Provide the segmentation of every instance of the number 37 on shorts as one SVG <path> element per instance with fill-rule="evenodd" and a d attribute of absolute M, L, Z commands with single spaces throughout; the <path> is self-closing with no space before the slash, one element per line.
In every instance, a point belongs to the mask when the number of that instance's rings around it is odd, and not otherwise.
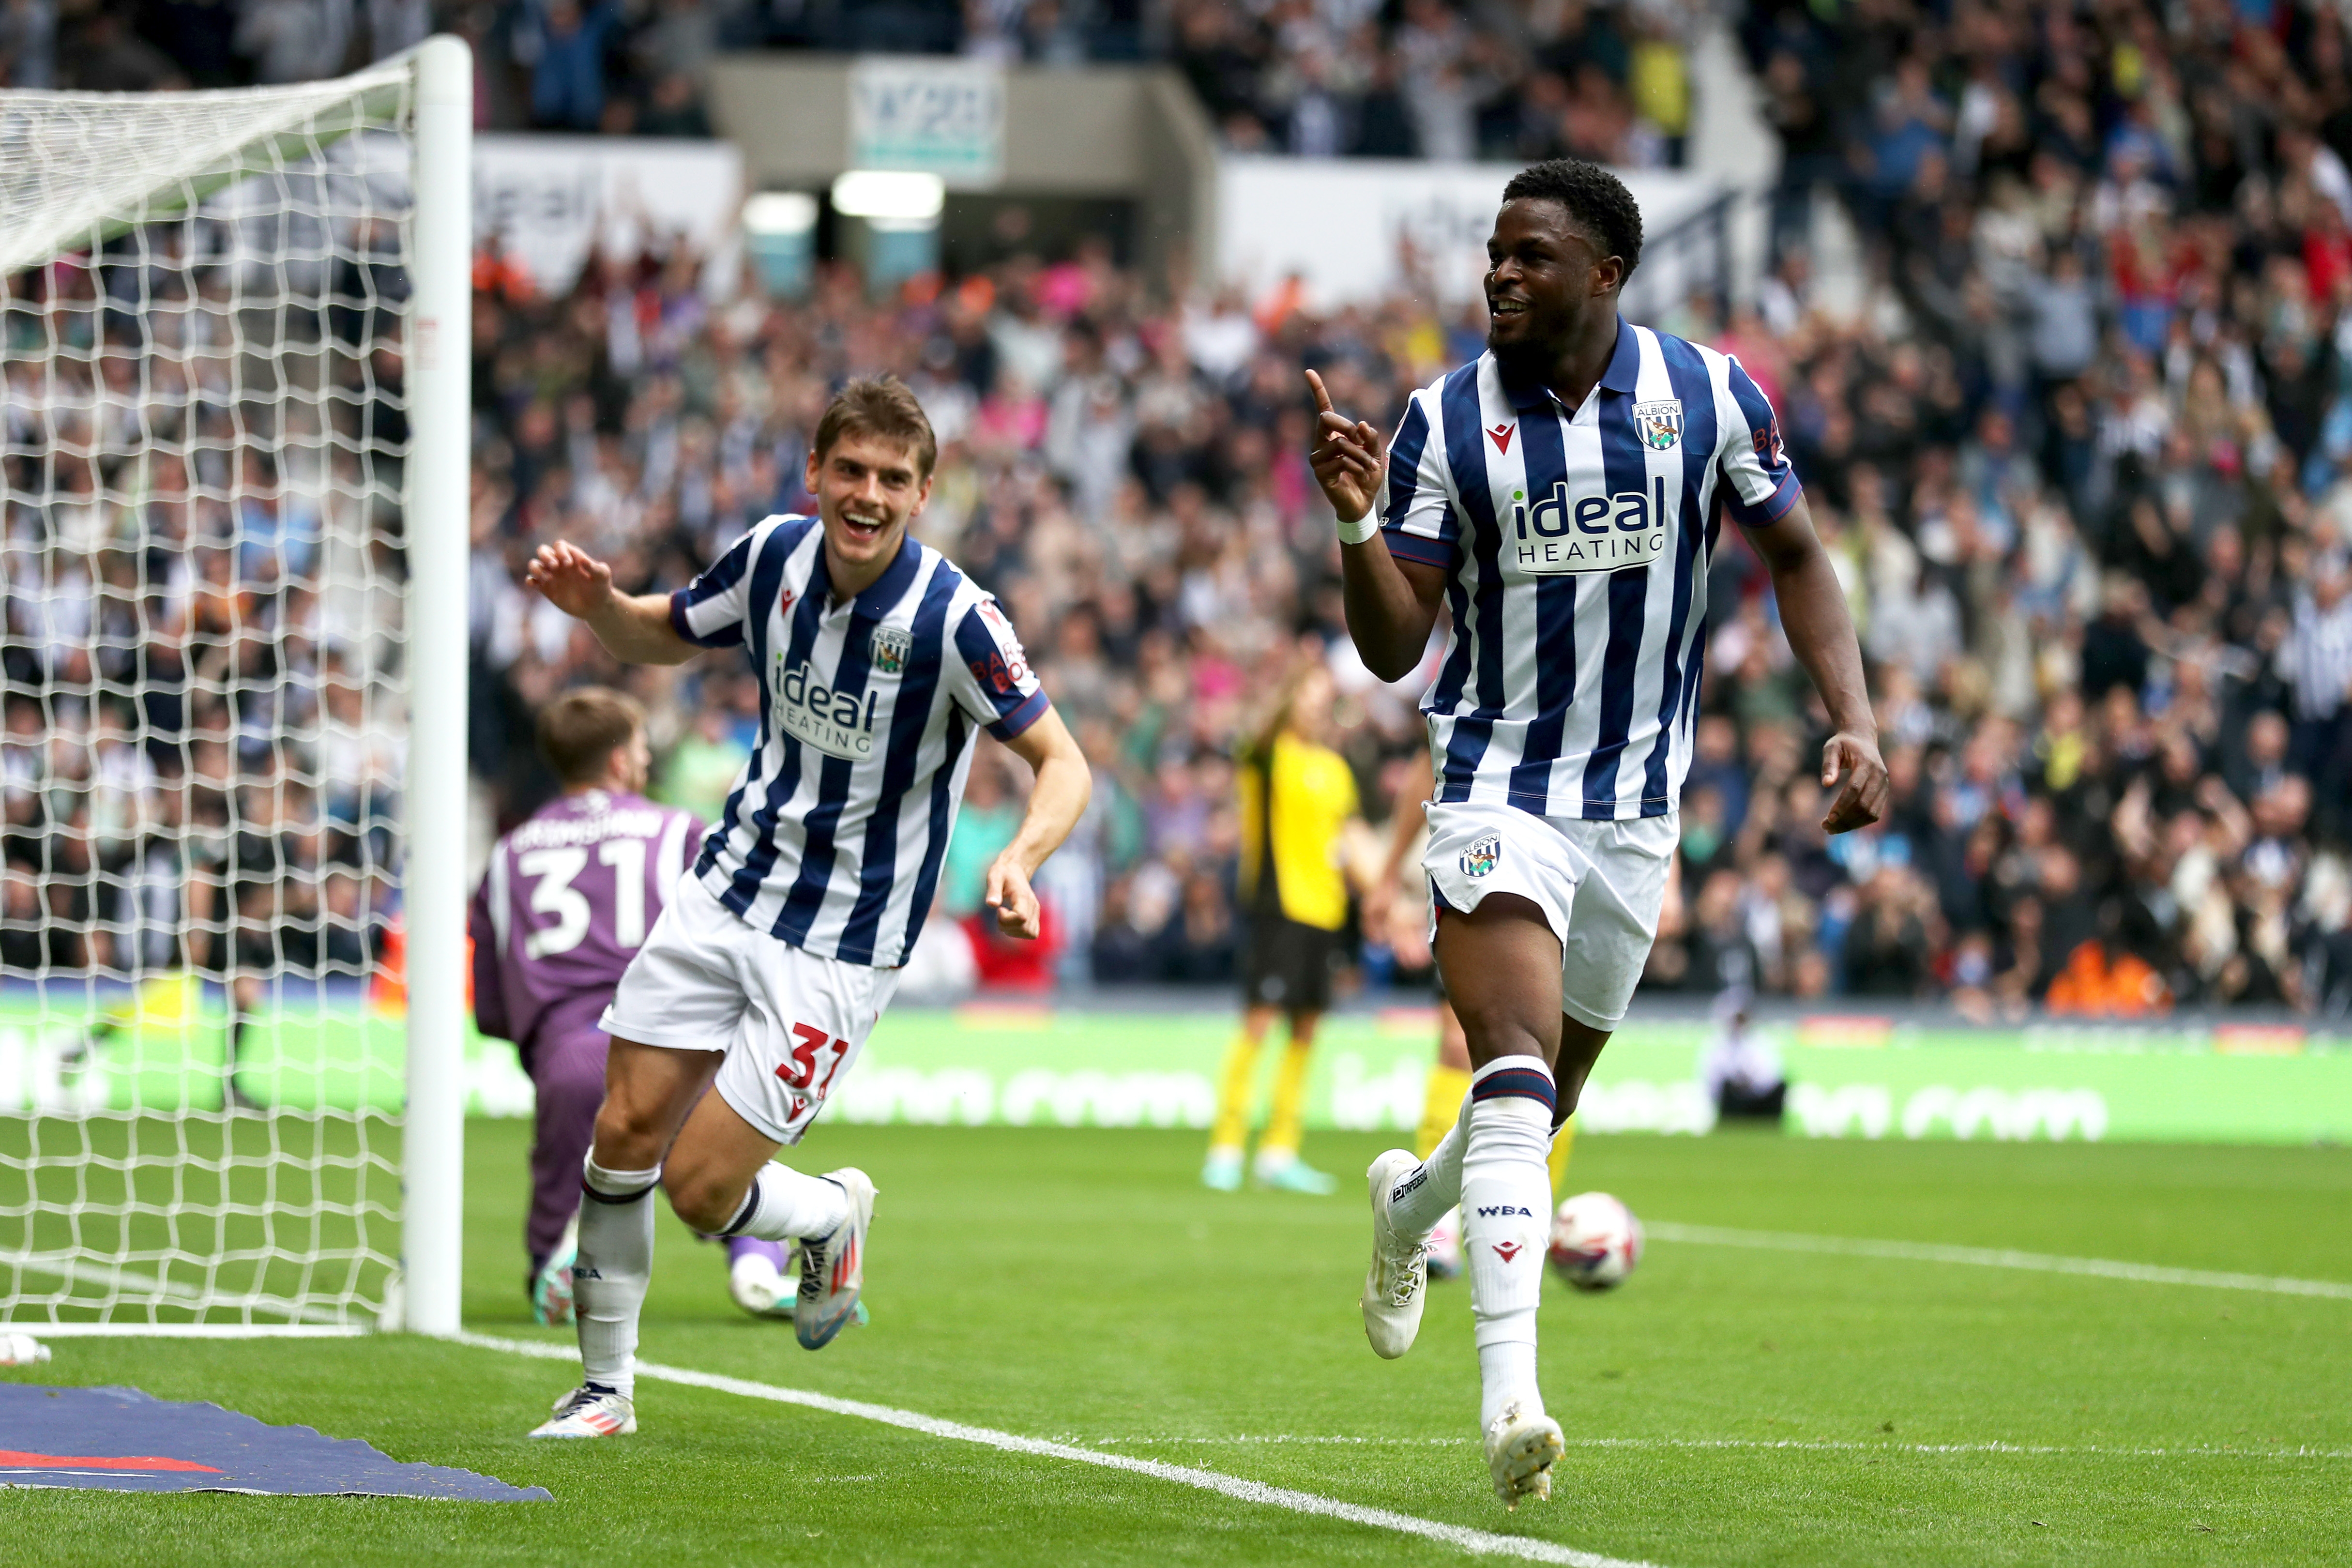
<path fill-rule="evenodd" d="M 797 1143 L 836 1087 L 852 1073 L 878 1010 L 865 1010 L 841 1017 L 829 1017 L 834 1009 L 817 1011 L 818 1021 L 782 1021 L 791 1015 L 747 1013 L 737 1041 L 719 1070 L 714 1087 L 726 1101 L 756 1128 L 782 1143 Z"/>
<path fill-rule="evenodd" d="M 756 1126 L 784 1143 L 796 1142 L 822 1108 L 836 1082 L 853 1065 L 873 1018 L 869 1014 L 854 1035 L 837 1036 L 813 1023 L 793 1021 L 781 1037 L 772 1034 L 766 1050 L 751 1049 L 750 1040 L 736 1048 L 719 1073 L 718 1086 L 723 1097 Z M 747 1092 L 750 1074 L 741 1070 L 757 1061 L 767 1080 L 756 1096 Z M 748 1033 L 759 1033 L 761 1020 L 747 1018 Z"/>
<path fill-rule="evenodd" d="M 750 1125 L 779 1143 L 796 1143 L 838 1083 L 853 1071 L 862 1046 L 895 991 L 900 973 L 812 954 L 741 921 L 690 879 L 685 879 L 624 974 L 602 1026 L 616 1037 L 666 1048 L 725 1052 L 712 1088 Z"/>
<path fill-rule="evenodd" d="M 824 1030 L 803 1023 L 793 1023 L 790 1029 L 796 1041 L 787 1058 L 774 1068 L 774 1076 L 798 1097 L 822 1103 L 835 1077 L 853 1048 L 850 1040 L 830 1037 Z"/>

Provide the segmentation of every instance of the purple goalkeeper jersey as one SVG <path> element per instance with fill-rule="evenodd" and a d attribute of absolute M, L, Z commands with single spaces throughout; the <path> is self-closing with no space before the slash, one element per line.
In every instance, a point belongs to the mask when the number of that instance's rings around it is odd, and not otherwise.
<path fill-rule="evenodd" d="M 498 842 L 469 912 L 476 1019 L 482 1033 L 515 1041 L 528 1067 L 541 1042 L 595 1028 L 599 1015 L 698 848 L 703 827 L 691 814 L 632 795 L 593 791 L 559 797 Z"/>

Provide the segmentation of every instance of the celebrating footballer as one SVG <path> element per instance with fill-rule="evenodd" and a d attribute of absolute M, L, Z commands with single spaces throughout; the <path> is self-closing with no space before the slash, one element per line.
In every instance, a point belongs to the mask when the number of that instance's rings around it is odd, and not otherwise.
<path fill-rule="evenodd" d="M 929 909 L 981 727 L 1029 763 L 1035 774 L 1024 821 L 987 871 L 985 900 L 1007 936 L 1035 938 L 1041 915 L 1030 879 L 1085 811 L 1091 782 L 1085 758 L 1051 707 L 996 601 L 907 530 L 929 497 L 937 445 L 922 409 L 906 386 L 889 378 L 849 382 L 818 422 L 804 477 L 820 515 L 772 517 L 751 529 L 691 585 L 668 595 L 617 593 L 609 566 L 565 542 L 541 548 L 529 581 L 624 661 L 677 664 L 707 648 L 741 647 L 762 689 L 759 741 L 713 826 L 620 980 L 599 1026 L 610 1037 L 604 1097 L 586 1158 L 572 1284 L 584 1376 L 532 1436 L 589 1438 L 635 1430 L 634 1357 L 651 1264 L 656 1187 L 697 1231 L 800 1245 L 795 1336 L 811 1350 L 827 1344 L 856 1311 L 877 1189 L 862 1170 L 803 1174 L 772 1158 L 803 1136 L 887 1006 Z"/>
<path fill-rule="evenodd" d="M 1425 1161 L 1391 1150 L 1369 1167 L 1375 1247 L 1360 1304 L 1373 1350 L 1391 1359 L 1412 1348 L 1423 1307 L 1428 1235 L 1459 1204 L 1482 1386 L 1480 1426 L 1495 1486 L 1505 1504 L 1546 1496 L 1564 1442 L 1537 1388 L 1537 1309 L 1551 1209 L 1547 1150 L 1626 1006 L 1654 940 L 1672 857 L 1704 657 L 1708 564 L 1726 512 L 1768 565 L 1790 647 L 1820 692 L 1835 731 L 1822 754 L 1822 784 L 1839 789 L 1822 826 L 1836 834 L 1877 821 L 1888 792 L 1855 633 L 1767 401 L 1736 359 L 1622 319 L 1618 301 L 1642 250 L 1641 213 L 1623 184 L 1597 165 L 1560 159 L 1530 166 L 1509 182 L 1486 250 L 1487 352 L 1413 396 L 1391 442 L 1334 409 L 1318 376 L 1307 373 L 1321 413 L 1310 462 L 1340 524 L 1348 630 L 1367 667 L 1391 680 L 1416 667 L 1444 603 L 1452 620 L 1440 672 L 1422 700 L 1436 771 L 1423 866 L 1433 895 L 1434 959 L 1467 1039 L 1474 1075 L 1456 1123 Z"/>

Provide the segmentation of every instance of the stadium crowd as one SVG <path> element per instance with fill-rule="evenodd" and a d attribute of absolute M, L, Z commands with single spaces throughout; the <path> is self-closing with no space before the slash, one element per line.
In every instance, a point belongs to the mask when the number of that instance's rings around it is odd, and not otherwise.
<path fill-rule="evenodd" d="M 446 30 L 467 38 L 478 58 L 477 121 L 485 129 L 708 137 L 706 90 L 712 59 L 721 48 L 804 48 L 961 54 L 1010 62 L 1168 61 L 1191 81 L 1229 147 L 1322 156 L 1534 159 L 1565 153 L 1642 166 L 1678 163 L 1692 109 L 1687 54 L 1706 7 L 1697 0 L 1535 0 L 1459 8 L 1437 0 L 0 0 L 0 86 L 126 90 L 292 82 L 344 73 Z"/>
<path fill-rule="evenodd" d="M 1881 0 L 1823 24 L 1814 7 L 1757 7 L 1742 29 L 1786 152 L 1770 277 L 1725 320 L 1696 298 L 1655 324 L 1736 353 L 1780 409 L 1790 451 L 1862 630 L 1896 796 L 1887 823 L 1833 841 L 1818 832 L 1820 714 L 1778 628 L 1759 563 L 1729 527 L 1711 564 L 1713 614 L 1680 869 L 1647 982 L 1661 988 L 1948 1000 L 1979 1018 L 2240 1004 L 2352 1013 L 2352 69 L 2334 12 L 2286 4 L 1923 8 Z M 561 534 L 614 559 L 631 587 L 679 584 L 757 516 L 799 506 L 803 442 L 830 386 L 852 371 L 894 370 L 917 387 L 942 438 L 937 488 L 920 530 L 1001 595 L 1099 773 L 1090 818 L 1045 878 L 1054 929 L 1035 950 L 974 941 L 980 974 L 1004 983 L 1227 980 L 1240 942 L 1233 745 L 1276 675 L 1300 658 L 1329 660 L 1341 693 L 1336 716 L 1370 812 L 1387 816 L 1418 737 L 1412 683 L 1384 687 L 1356 664 L 1341 628 L 1331 522 L 1306 468 L 1301 366 L 1319 368 L 1341 406 L 1392 423 L 1407 391 L 1479 350 L 1479 321 L 1435 315 L 1412 297 L 1315 316 L 1294 298 L 1201 293 L 1174 304 L 1096 244 L 1062 258 L 1008 251 L 971 273 L 870 299 L 851 272 L 825 267 L 804 301 L 709 286 L 691 253 L 598 258 L 567 297 L 541 298 L 486 256 L 475 314 L 474 755 L 494 816 L 509 823 L 545 795 L 522 715 L 566 684 L 595 679 L 635 688 L 662 719 L 662 793 L 713 816 L 756 722 L 754 683 L 721 662 L 626 672 L 518 583 L 530 547 Z M 983 748 L 940 897 L 961 917 L 1016 814 L 1020 773 Z M 1825 191 L 1863 234 L 1869 277 L 1859 310 L 1822 308 L 1805 245 Z M 47 668 L 37 605 L 11 595 L 12 660 Z M 23 829 L 10 840 L 10 902 L 41 896 Z M 45 768 L 27 732 L 5 754 L 21 799 Z M 1412 0 L 1399 27 L 1469 24 Z M 76 482 L 62 466 L 21 473 L 18 488 Z M 1398 965 L 1376 939 L 1362 968 L 1376 984 Z M 1569 5 L 1588 30 L 1628 13 Z M 1256 106 L 1267 136 L 1297 132 Z"/>
<path fill-rule="evenodd" d="M 361 249 L 314 279 L 346 302 L 306 310 L 270 292 L 271 317 L 247 310 L 215 254 L 125 234 L 103 251 L 0 279 L 0 569 L 7 600 L 0 658 L 0 972 L 149 977 L 181 968 L 236 980 L 240 1006 L 269 975 L 364 973 L 383 955 L 399 911 L 394 831 L 405 726 L 396 678 L 401 636 L 397 447 L 404 438 L 398 314 L 364 301 L 373 289 L 402 288 L 388 225 L 352 228 Z M 329 396 L 287 398 L 280 371 L 310 377 Z M 295 340 L 290 362 L 264 366 L 274 333 Z"/>
<path fill-rule="evenodd" d="M 2112 1015 L 2203 1001 L 2342 1007 L 2347 981 L 2344 688 L 2352 679 L 2341 492 L 2325 440 L 2279 435 L 2261 393 L 2232 404 L 2222 357 L 2185 350 L 2177 374 L 2111 328 L 2091 363 L 2006 391 L 1970 344 L 1832 321 L 1798 302 L 1783 331 L 1751 311 L 1717 324 L 1696 301 L 1670 327 L 1738 349 L 1783 406 L 1790 445 L 1865 635 L 1897 800 L 1880 829 L 1828 841 L 1811 766 L 1821 721 L 1778 630 L 1758 563 L 1730 530 L 1712 566 L 1714 613 L 1696 763 L 1685 796 L 1683 879 L 1649 979 L 1709 993 L 1735 980 L 1776 994 L 1951 998 L 1979 1016 L 2015 1016 L 2032 1004 Z M 478 302 L 477 748 L 511 816 L 536 796 L 520 713 L 570 680 L 628 681 L 674 721 L 663 740 L 669 797 L 714 813 L 755 721 L 753 683 L 730 667 L 625 672 L 514 583 L 528 549 L 560 531 L 617 558 L 633 586 L 679 583 L 759 514 L 797 506 L 804 434 L 829 385 L 853 367 L 894 369 L 919 388 L 943 441 L 936 493 L 920 530 L 1003 596 L 1101 778 L 1090 822 L 1048 873 L 1062 976 L 1213 983 L 1231 975 L 1237 942 L 1232 746 L 1269 673 L 1301 657 L 1328 658 L 1341 679 L 1340 725 L 1366 800 L 1385 815 L 1417 735 L 1411 698 L 1364 673 L 1342 635 L 1331 524 L 1306 468 L 1301 364 L 1321 368 L 1341 405 L 1393 417 L 1406 391 L 1476 348 L 1475 337 L 1402 300 L 1321 318 L 1222 297 L 1168 310 L 1098 253 L 1050 264 L 1017 253 L 960 282 L 871 303 L 850 274 L 831 270 L 806 303 L 705 302 L 691 258 L 600 268 L 570 300 Z M 981 759 L 941 895 L 953 915 L 971 911 L 980 871 L 1012 826 L 1017 774 L 992 750 Z M 2335 309 L 2273 268 L 2249 301 L 2305 315 L 2314 356 L 2331 356 Z M 1044 982 L 1028 954 L 982 952 L 983 974 Z M 2321 420 L 2352 421 L 2331 380 Z"/>

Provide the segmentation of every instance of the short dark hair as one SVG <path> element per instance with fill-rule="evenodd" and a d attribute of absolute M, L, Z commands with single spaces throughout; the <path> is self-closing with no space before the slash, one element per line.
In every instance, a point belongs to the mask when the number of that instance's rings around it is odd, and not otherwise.
<path fill-rule="evenodd" d="M 852 434 L 904 443 L 915 448 L 919 479 L 930 475 L 937 458 L 937 440 L 921 405 L 910 389 L 895 375 L 852 379 L 833 396 L 819 421 L 813 447 L 821 462 L 842 435 Z"/>
<path fill-rule="evenodd" d="M 1503 201 L 1542 200 L 1561 204 L 1571 221 L 1589 230 L 1600 242 L 1604 254 L 1622 258 L 1628 279 L 1638 264 L 1643 244 L 1643 226 L 1639 205 L 1623 183 L 1602 166 L 1580 159 L 1559 157 L 1532 164 L 1512 177 L 1504 189 Z"/>
<path fill-rule="evenodd" d="M 592 784 L 603 775 L 614 752 L 625 744 L 646 725 L 646 710 L 635 699 L 609 688 L 588 686 L 563 692 L 541 711 L 535 723 L 538 750 L 557 776 L 566 785 Z"/>

